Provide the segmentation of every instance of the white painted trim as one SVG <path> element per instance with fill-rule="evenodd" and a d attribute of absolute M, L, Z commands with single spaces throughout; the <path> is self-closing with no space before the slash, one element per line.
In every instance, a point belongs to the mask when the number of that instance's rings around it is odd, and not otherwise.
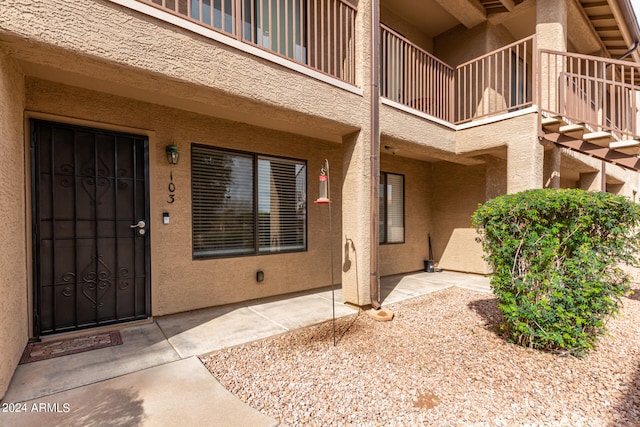
<path fill-rule="evenodd" d="M 211 39 L 244 52 L 261 58 L 284 67 L 337 87 L 363 97 L 363 90 L 357 87 L 338 79 L 324 74 L 293 61 L 288 60 L 277 55 L 242 42 L 234 38 L 204 27 L 188 20 L 179 17 L 149 5 L 140 2 L 136 0 L 108 0 L 111 2 L 128 8 Z"/>
<path fill-rule="evenodd" d="M 488 124 L 530 114 L 535 113 L 539 110 L 536 105 L 531 105 L 533 106 L 516 111 L 495 116 L 473 121 L 467 123 L 461 124 L 456 126 L 456 130 L 462 130 L 474 127 Z"/>
<path fill-rule="evenodd" d="M 431 121 L 448 128 L 454 130 L 458 130 L 457 126 L 449 122 L 442 120 L 430 115 L 421 112 L 417 110 L 391 100 L 381 97 L 382 104 L 404 111 L 408 113 L 425 119 Z"/>
<path fill-rule="evenodd" d="M 398 109 L 433 122 L 435 123 L 457 131 L 468 129 L 473 127 L 480 126 L 529 114 L 538 112 L 538 109 L 536 105 L 512 112 L 469 122 L 457 125 L 424 113 L 391 100 L 381 97 L 382 104 Z"/>

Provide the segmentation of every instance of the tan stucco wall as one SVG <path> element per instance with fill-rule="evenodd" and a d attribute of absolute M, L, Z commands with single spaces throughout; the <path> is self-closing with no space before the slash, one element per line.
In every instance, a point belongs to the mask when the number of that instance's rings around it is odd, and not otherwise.
<path fill-rule="evenodd" d="M 480 236 L 474 228 L 456 228 L 453 231 L 445 249 L 439 262 L 439 267 L 445 270 L 486 275 L 491 273 L 491 268 L 483 258 L 484 253 L 480 239 Z"/>
<path fill-rule="evenodd" d="M 400 174 L 404 175 L 405 202 L 405 243 L 382 244 L 379 251 L 380 272 L 382 276 L 419 270 L 423 268 L 423 260 L 428 258 L 428 235 L 431 230 L 431 200 L 432 196 L 431 173 L 431 163 L 401 157 L 397 155 L 381 155 L 381 171 Z"/>
<path fill-rule="evenodd" d="M 152 247 L 152 287 L 153 315 L 160 315 L 330 285 L 328 217 L 325 207 L 311 203 L 318 197 L 317 176 L 325 158 L 330 161 L 332 183 L 334 246 L 334 266 L 336 282 L 340 282 L 341 212 L 342 153 L 340 145 L 291 134 L 213 118 L 150 104 L 39 80 L 28 79 L 27 84 L 27 110 L 60 115 L 62 120 L 76 122 L 80 119 L 95 122 L 96 127 L 128 127 L 150 136 L 150 169 L 151 215 L 149 227 Z M 308 252 L 192 261 L 190 146 L 192 142 L 220 147 L 307 160 L 308 210 Z M 170 167 L 166 161 L 165 146 L 172 143 L 177 145 L 181 155 L 180 163 L 173 170 L 176 199 L 174 204 L 167 204 Z M 254 280 L 257 269 L 265 271 L 265 281 L 259 284 Z M 171 221 L 169 225 L 162 225 L 162 215 L 165 211 L 170 213 Z"/>
<path fill-rule="evenodd" d="M 342 193 L 342 243 L 347 238 L 353 241 L 356 250 L 352 252 L 357 268 L 348 269 L 342 273 L 342 283 L 343 299 L 347 302 L 361 306 L 365 306 L 371 303 L 370 281 L 372 272 L 371 263 L 371 181 L 372 177 L 370 165 L 369 130 L 365 129 L 362 131 L 345 137 L 343 144 L 344 154 L 342 166 L 343 170 Z M 343 264 L 346 260 L 346 255 L 343 250 Z"/>
<path fill-rule="evenodd" d="M 334 183 L 344 183 L 346 197 L 345 208 L 351 215 L 341 224 L 339 210 L 334 209 L 334 230 L 342 226 L 358 245 L 362 273 L 359 278 L 345 273 L 342 278 L 345 297 L 365 305 L 369 299 L 367 284 L 370 276 L 369 194 L 370 190 L 370 145 L 369 124 L 371 1 L 357 0 L 355 38 L 356 84 L 346 88 L 288 68 L 278 64 L 278 59 L 268 60 L 109 2 L 55 0 L 50 2 L 23 3 L 10 0 L 0 22 L 0 42 L 5 42 L 31 77 L 126 98 L 112 110 L 105 106 L 86 119 L 147 130 L 159 141 L 158 156 L 163 156 L 162 147 L 184 130 L 178 127 L 170 130 L 154 123 L 148 112 L 138 110 L 138 116 L 125 110 L 136 100 L 155 105 L 167 122 L 173 122 L 173 109 L 229 120 L 235 125 L 225 127 L 241 137 L 239 123 L 258 126 L 260 135 L 269 129 L 340 144 L 345 148 L 344 179 L 341 174 L 342 156 L 332 159 L 332 169 L 338 172 Z M 312 285 L 297 284 L 292 288 L 275 280 L 275 289 L 251 291 L 234 290 L 238 295 L 230 296 L 220 290 L 219 295 L 193 296 L 198 306 L 212 305 L 210 301 L 228 302 L 328 284 L 328 279 L 321 279 L 326 267 L 322 266 Z M 76 117 L 88 115 L 76 107 L 75 102 L 61 97 L 58 106 L 50 105 L 43 111 Z M 166 302 L 154 293 L 154 306 L 160 314 L 175 310 L 169 306 L 193 308 L 189 301 Z M 290 255 L 297 262 L 312 264 L 323 256 L 300 259 Z M 217 144 L 221 139 L 201 138 L 200 142 Z M 285 155 L 296 156 L 296 150 L 282 149 Z M 334 185 L 334 194 L 342 194 L 341 185 Z M 319 166 L 326 152 L 313 161 Z M 290 278 L 291 272 L 284 273 L 279 263 L 280 273 Z M 229 261 L 218 261 L 219 265 L 229 266 Z M 242 277 L 255 277 L 253 272 Z M 287 144 L 274 137 L 283 146 Z"/>
<path fill-rule="evenodd" d="M 376 281 L 379 276 L 377 265 L 371 262 L 372 254 L 371 223 L 376 221 L 372 218 L 371 204 L 372 194 L 372 182 L 377 178 L 372 175 L 372 155 L 371 145 L 372 137 L 370 107 L 371 93 L 371 21 L 372 15 L 371 0 L 359 0 L 356 21 L 356 32 L 358 36 L 356 51 L 359 66 L 357 67 L 358 81 L 362 82 L 363 94 L 363 103 L 358 112 L 354 111 L 352 115 L 359 117 L 360 130 L 342 137 L 343 160 L 342 165 L 342 232 L 340 241 L 344 243 L 346 238 L 352 239 L 356 250 L 352 253 L 358 268 L 342 269 L 342 293 L 344 301 L 360 306 L 371 305 L 371 284 L 377 285 Z M 341 249 L 343 264 L 346 262 L 346 254 Z"/>
<path fill-rule="evenodd" d="M 494 25 L 489 22 L 485 22 L 470 29 L 460 26 L 438 36 L 434 40 L 434 51 L 436 56 L 451 66 L 457 66 L 467 61 L 471 60 L 515 41 L 512 35 L 507 32 L 503 27 Z"/>
<path fill-rule="evenodd" d="M 25 185 L 25 147 L 23 122 L 24 94 L 24 82 L 22 74 L 16 64 L 0 49 L 0 116 L 0 144 L 3 154 L 3 165 L 0 169 L 0 216 L 2 223 L 0 230 L 0 240 L 2 244 L 0 255 L 0 328 L 0 398 L 4 395 L 14 370 L 17 365 L 28 339 L 27 289 L 28 291 L 27 275 Z"/>
<path fill-rule="evenodd" d="M 3 5 L 0 23 L 0 42 L 5 41 L 15 56 L 24 63 L 28 74 L 51 80 L 195 112 L 280 130 L 302 132 L 306 135 L 340 142 L 343 135 L 357 130 L 368 109 L 362 107 L 363 97 L 191 32 L 112 3 L 87 0 L 70 1 L 22 2 L 10 0 Z M 358 80 L 366 82 L 367 74 L 361 72 L 369 63 L 369 56 L 361 51 L 362 37 L 358 28 Z M 360 9 L 368 2 L 360 1 Z"/>
<path fill-rule="evenodd" d="M 536 30 L 538 49 L 550 49 L 560 51 L 567 51 L 567 30 L 568 6 L 569 0 L 536 0 Z"/>
<path fill-rule="evenodd" d="M 507 192 L 512 193 L 534 188 L 543 188 L 544 147 L 538 138 L 537 125 L 538 127 L 537 114 L 527 114 L 517 117 L 459 131 L 456 134 L 457 154 L 468 154 L 506 147 L 507 171 Z"/>
<path fill-rule="evenodd" d="M 380 115 L 381 148 L 384 152 L 384 146 L 389 145 L 400 149 L 403 157 L 410 156 L 420 158 L 430 157 L 444 160 L 449 159 L 454 155 L 456 147 L 456 132 L 450 128 L 424 119 L 420 117 L 387 105 L 381 105 Z"/>
<path fill-rule="evenodd" d="M 560 170 L 560 188 L 581 188 L 587 190 L 598 191 L 602 190 L 602 176 L 603 160 L 561 147 L 545 150 L 545 188 L 548 180 L 548 174 L 553 168 L 552 163 L 557 163 L 555 169 Z M 607 162 L 604 165 L 607 187 L 607 191 L 626 197 L 637 202 L 637 195 L 640 191 L 640 174 L 635 171 Z M 559 156 L 551 155 L 552 151 L 558 152 Z M 555 160 L 551 157 L 560 157 Z"/>
<path fill-rule="evenodd" d="M 456 228 L 471 228 L 471 217 L 480 203 L 486 201 L 486 165 L 468 166 L 458 165 L 447 162 L 435 162 L 432 167 L 432 228 L 431 237 L 435 261 L 440 260 Z"/>
<path fill-rule="evenodd" d="M 409 23 L 406 20 L 399 16 L 387 7 L 381 6 L 380 13 L 380 21 L 412 42 L 424 50 L 431 53 L 433 52 L 433 40 L 422 32 L 422 31 Z"/>

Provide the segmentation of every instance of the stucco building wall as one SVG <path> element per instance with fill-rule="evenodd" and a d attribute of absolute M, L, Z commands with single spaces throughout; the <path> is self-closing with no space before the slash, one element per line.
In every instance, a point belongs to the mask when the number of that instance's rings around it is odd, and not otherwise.
<path fill-rule="evenodd" d="M 471 228 L 471 216 L 479 204 L 486 200 L 486 165 L 465 166 L 453 164 L 449 162 L 435 162 L 432 166 L 432 231 L 431 236 L 434 255 L 435 260 L 440 260 L 456 228 Z"/>
<path fill-rule="evenodd" d="M 471 127 L 460 131 L 456 133 L 457 153 L 469 155 L 483 153 L 499 152 L 506 148 L 507 170 L 507 192 L 512 193 L 534 188 L 542 188 L 543 182 L 544 148 L 538 137 L 537 127 L 538 123 L 537 114 L 525 114 L 520 116 L 480 126 Z"/>
<path fill-rule="evenodd" d="M 82 0 L 72 2 L 56 0 L 17 5 L 12 0 L 3 9 L 3 19 L 0 28 L 0 41 L 5 41 L 12 55 L 24 63 L 27 74 L 45 79 L 133 98 L 194 112 L 290 132 L 296 126 L 307 135 L 339 142 L 343 136 L 358 129 L 368 114 L 365 101 L 354 85 L 351 92 L 202 36 L 113 3 Z M 366 52 L 358 52 L 358 70 L 365 69 L 369 61 Z M 358 71 L 359 87 L 366 75 Z M 365 40 L 358 31 L 358 37 L 363 44 Z"/>
<path fill-rule="evenodd" d="M 602 171 L 604 171 L 606 186 L 606 191 L 626 197 L 633 201 L 638 201 L 637 195 L 640 190 L 640 177 L 637 172 L 609 162 L 603 164 L 602 160 L 566 148 L 554 147 L 547 147 L 544 154 L 544 186 L 554 188 L 580 188 L 595 191 L 601 191 L 603 183 Z M 556 177 L 556 186 L 552 185 L 553 177 Z"/>
<path fill-rule="evenodd" d="M 492 51 L 515 41 L 513 37 L 504 28 L 494 25 L 487 21 L 472 28 L 468 29 L 460 25 L 449 31 L 436 37 L 434 41 L 434 51 L 437 57 L 454 67 Z"/>
<path fill-rule="evenodd" d="M 33 2 L 6 0 L 0 14 L 0 74 L 0 110 L 4 114 L 0 132 L 8 160 L 0 175 L 0 212 L 6 223 L 0 229 L 5 246 L 0 256 L 0 267 L 6 272 L 1 279 L 0 396 L 7 384 L 30 332 L 31 319 L 30 176 L 24 116 L 147 135 L 149 139 L 151 274 L 152 312 L 155 316 L 326 286 L 331 282 L 330 265 L 347 301 L 361 305 L 370 304 L 369 283 L 377 277 L 422 269 L 428 254 L 427 237 L 431 235 L 435 260 L 452 270 L 484 272 L 469 219 L 480 203 L 504 193 L 542 187 L 559 170 L 558 184 L 592 188 L 602 175 L 601 167 L 582 156 L 555 155 L 552 165 L 538 138 L 538 115 L 531 111 L 458 128 L 383 100 L 380 105 L 380 170 L 405 175 L 405 243 L 380 245 L 378 267 L 371 260 L 372 248 L 371 227 L 376 228 L 371 191 L 375 178 L 371 107 L 371 61 L 371 0 L 351 0 L 357 9 L 354 33 L 355 84 L 345 83 L 229 37 L 221 41 L 220 34 L 174 16 L 171 22 L 133 10 L 131 5 L 160 11 L 139 1 L 117 0 L 131 8 L 106 0 L 56 0 Z M 307 164 L 307 252 L 204 260 L 192 260 L 191 193 L 191 143 L 305 160 Z M 461 24 L 437 36 L 428 25 L 418 29 L 388 1 L 380 12 L 383 21 L 423 48 L 453 66 L 515 41 L 514 31 L 502 25 L 499 17 L 478 16 L 478 7 L 462 8 L 456 18 Z M 578 24 L 569 33 L 569 47 L 583 52 L 597 49 L 591 27 L 573 3 L 539 0 L 520 4 L 523 37 L 538 32 L 540 47 L 566 48 L 567 21 Z M 609 190 L 636 197 L 639 177 L 612 165 L 605 170 Z M 312 204 L 318 195 L 318 172 L 325 159 L 330 160 L 333 236 L 329 236 L 329 207 Z M 170 168 L 163 152 L 168 144 L 176 144 L 181 154 L 181 163 L 173 168 L 176 202 L 167 205 Z M 265 282 L 256 283 L 256 270 L 265 272 Z M 162 224 L 162 212 L 170 213 L 170 225 Z M 448 3 L 447 10 L 456 15 L 456 7 Z"/>
<path fill-rule="evenodd" d="M 400 149 L 398 155 L 405 157 L 410 157 L 438 159 L 451 159 L 455 157 L 456 143 L 456 132 L 452 128 L 426 120 L 423 118 L 387 105 L 383 104 L 380 109 L 381 148 L 383 152 L 386 144 Z"/>
<path fill-rule="evenodd" d="M 432 194 L 431 163 L 401 157 L 394 155 L 381 155 L 381 171 L 404 175 L 405 243 L 381 244 L 379 252 L 380 274 L 383 276 L 419 270 L 423 268 L 423 260 L 428 258 L 428 236 L 431 231 L 431 200 Z"/>
<path fill-rule="evenodd" d="M 148 134 L 150 146 L 150 221 L 149 228 L 152 250 L 152 311 L 155 316 L 330 285 L 330 244 L 328 230 L 328 213 L 324 206 L 312 204 L 318 196 L 318 175 L 325 157 L 331 165 L 335 279 L 340 281 L 340 220 L 342 168 L 341 145 L 315 139 L 195 114 L 119 97 L 39 80 L 27 79 L 27 108 L 40 118 L 45 112 L 60 121 L 92 125 L 96 127 Z M 307 164 L 307 180 L 308 250 L 304 252 L 203 260 L 192 260 L 191 193 L 191 174 L 190 157 L 191 143 L 305 160 Z M 166 160 L 165 145 L 176 144 L 181 155 L 180 163 L 173 167 L 173 181 L 176 187 L 174 204 L 168 204 L 167 186 L 171 169 Z M 162 212 L 170 212 L 170 225 L 162 225 Z M 256 270 L 264 270 L 264 282 L 256 283 Z"/>
<path fill-rule="evenodd" d="M 0 319 L 0 397 L 6 391 L 11 377 L 29 337 L 27 310 L 27 246 L 25 237 L 27 230 L 25 199 L 25 164 L 24 131 L 22 118 L 24 105 L 24 88 L 23 77 L 18 66 L 0 48 L 0 110 L 2 117 L 0 121 L 0 143 L 3 155 L 3 165 L 0 169 L 0 216 L 2 223 L 0 230 L 0 241 L 3 245 L 0 254 Z"/>
<path fill-rule="evenodd" d="M 380 17 L 381 22 L 400 34 L 424 50 L 431 53 L 433 52 L 433 40 L 425 34 L 419 29 L 407 22 L 406 20 L 399 16 L 387 7 L 381 4 Z"/>

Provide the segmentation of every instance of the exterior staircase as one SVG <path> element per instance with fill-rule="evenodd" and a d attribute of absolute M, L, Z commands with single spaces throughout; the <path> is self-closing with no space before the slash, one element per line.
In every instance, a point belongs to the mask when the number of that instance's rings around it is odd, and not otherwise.
<path fill-rule="evenodd" d="M 594 131 L 587 125 L 583 123 L 573 123 L 567 118 L 561 116 L 541 115 L 541 136 L 550 141 L 575 151 L 581 152 L 623 167 L 640 171 L 640 138 L 619 140 L 609 131 Z"/>

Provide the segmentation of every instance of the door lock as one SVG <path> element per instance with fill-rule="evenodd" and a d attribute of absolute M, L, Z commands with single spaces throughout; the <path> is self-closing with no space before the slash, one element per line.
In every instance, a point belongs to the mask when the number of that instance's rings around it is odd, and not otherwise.
<path fill-rule="evenodd" d="M 145 221 L 141 220 L 137 222 L 137 223 L 130 226 L 131 228 L 135 228 L 144 229 L 146 225 Z"/>

